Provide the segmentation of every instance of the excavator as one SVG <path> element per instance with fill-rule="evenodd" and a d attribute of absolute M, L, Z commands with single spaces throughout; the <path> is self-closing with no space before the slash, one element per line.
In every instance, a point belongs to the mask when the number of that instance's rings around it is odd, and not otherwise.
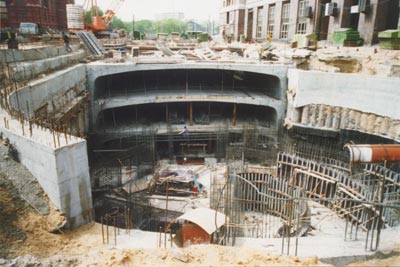
<path fill-rule="evenodd" d="M 109 7 L 107 9 L 102 16 L 100 15 L 99 14 L 99 9 L 97 4 L 97 0 L 85 0 L 83 7 L 84 7 L 84 10 L 89 10 L 90 8 L 91 24 L 87 23 L 85 18 L 84 17 L 85 25 L 85 29 L 93 32 L 94 33 L 98 33 L 106 31 L 106 29 L 108 25 L 112 20 L 116 13 L 118 9 L 124 1 L 125 0 L 112 0 Z"/>

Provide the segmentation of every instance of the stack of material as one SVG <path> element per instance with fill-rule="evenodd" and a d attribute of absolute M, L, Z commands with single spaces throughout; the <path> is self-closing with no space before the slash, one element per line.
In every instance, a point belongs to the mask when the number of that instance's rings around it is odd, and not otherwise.
<path fill-rule="evenodd" d="M 380 47 L 384 49 L 399 50 L 400 50 L 400 30 L 387 30 L 385 31 L 379 32 L 378 36 L 380 43 Z"/>
<path fill-rule="evenodd" d="M 67 26 L 69 30 L 80 30 L 84 29 L 84 10 L 82 5 L 67 4 L 66 6 L 67 16 Z"/>
<path fill-rule="evenodd" d="M 332 37 L 333 45 L 336 46 L 353 46 L 351 47 L 363 45 L 362 44 L 362 40 L 358 31 L 350 28 L 342 28 L 335 31 Z"/>
<path fill-rule="evenodd" d="M 156 183 L 155 193 L 163 195 L 166 194 L 167 188 L 168 190 L 168 195 L 173 196 L 189 196 L 193 194 L 193 181 L 191 177 L 181 176 L 169 175 L 171 176 L 163 177 L 159 177 L 158 181 Z"/>
<path fill-rule="evenodd" d="M 209 48 L 207 47 L 205 48 L 199 49 L 195 49 L 194 54 L 198 57 L 203 60 L 215 60 L 219 57 Z"/>
<path fill-rule="evenodd" d="M 160 195 L 166 195 L 167 190 L 168 188 L 168 196 L 189 196 L 193 195 L 193 173 L 189 173 L 178 171 L 171 171 L 167 168 L 156 173 L 150 182 L 148 192 L 152 194 L 152 193 Z"/>

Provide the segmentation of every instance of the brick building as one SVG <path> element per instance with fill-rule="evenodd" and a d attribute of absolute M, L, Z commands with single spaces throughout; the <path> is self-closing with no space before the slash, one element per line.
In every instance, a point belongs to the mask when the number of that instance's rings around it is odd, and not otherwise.
<path fill-rule="evenodd" d="M 265 40 L 269 34 L 274 39 L 291 40 L 294 34 L 308 34 L 313 33 L 317 34 L 319 40 L 331 40 L 332 35 L 335 30 L 341 28 L 353 28 L 359 31 L 366 44 L 376 43 L 377 39 L 377 32 L 389 29 L 396 29 L 399 25 L 399 0 L 221 0 L 222 4 L 220 12 L 220 18 L 225 34 L 232 35 L 235 40 L 238 40 L 241 35 L 245 36 L 247 40 Z"/>
<path fill-rule="evenodd" d="M 5 0 L 6 19 L 1 21 L 1 27 L 7 27 L 18 28 L 21 22 L 30 22 L 39 24 L 43 27 L 48 28 L 63 30 L 67 28 L 66 8 L 66 4 L 74 4 L 74 0 Z"/>

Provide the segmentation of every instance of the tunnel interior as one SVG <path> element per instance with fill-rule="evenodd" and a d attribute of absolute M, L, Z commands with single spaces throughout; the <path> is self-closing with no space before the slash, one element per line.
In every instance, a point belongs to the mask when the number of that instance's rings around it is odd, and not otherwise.
<path fill-rule="evenodd" d="M 270 97 L 277 100 L 281 99 L 281 85 L 278 77 L 271 75 L 242 71 L 206 69 L 170 69 L 168 70 L 153 70 L 128 72 L 102 76 L 95 80 L 94 100 L 122 96 L 141 94 L 149 94 L 153 92 L 173 92 L 177 94 L 188 93 L 221 94 L 238 93 Z"/>
<path fill-rule="evenodd" d="M 139 130 L 141 126 L 144 128 L 158 125 L 159 127 L 164 126 L 164 129 L 168 125 L 189 125 L 193 126 L 200 125 L 229 125 L 233 126 L 240 125 L 256 125 L 263 127 L 271 128 L 276 127 L 277 121 L 277 112 L 271 107 L 242 104 L 218 102 L 170 102 L 168 103 L 159 103 L 135 105 L 103 110 L 99 115 L 96 127 L 98 131 L 104 131 L 123 128 L 134 127 Z"/>

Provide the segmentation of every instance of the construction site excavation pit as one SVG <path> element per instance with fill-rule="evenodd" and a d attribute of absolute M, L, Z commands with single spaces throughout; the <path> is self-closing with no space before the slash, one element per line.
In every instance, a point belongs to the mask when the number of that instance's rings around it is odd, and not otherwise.
<path fill-rule="evenodd" d="M 349 151 L 343 148 L 348 143 L 392 144 L 397 142 L 389 138 L 352 130 L 333 131 L 297 125 L 288 129 L 282 127 L 284 114 L 286 79 L 278 68 L 261 72 L 255 67 L 223 65 L 221 70 L 206 64 L 200 68 L 189 65 L 171 66 L 172 70 L 153 64 L 150 70 L 129 71 L 122 66 L 99 71 L 95 65 L 90 67 L 89 88 L 93 97 L 91 101 L 91 133 L 88 137 L 88 146 L 93 198 L 97 222 L 125 228 L 134 228 L 157 233 L 155 244 L 159 247 L 182 246 L 199 243 L 212 243 L 233 246 L 263 247 L 266 251 L 285 255 L 308 256 L 316 255 L 327 260 L 336 257 L 372 254 L 379 249 L 390 250 L 400 244 L 390 237 L 397 231 L 400 220 L 399 204 L 400 196 L 400 166 L 397 161 L 363 162 L 352 162 Z M 209 208 L 226 216 L 223 223 L 214 229 L 212 234 L 185 239 L 181 235 L 187 221 L 178 218 L 198 208 Z M 200 234 L 192 229 L 191 235 Z"/>
<path fill-rule="evenodd" d="M 88 184 L 71 182 L 71 191 L 60 199 L 62 209 L 65 198 L 69 201 L 66 210 L 76 206 L 82 207 L 79 216 L 71 216 L 78 226 L 81 214 L 84 219 L 92 218 L 101 225 L 103 244 L 124 248 L 135 242 L 136 247 L 173 248 L 206 243 L 239 247 L 260 248 L 268 253 L 303 257 L 316 256 L 328 262 L 334 262 L 334 258 L 372 255 L 377 251 L 390 251 L 399 247 L 398 230 L 400 219 L 400 167 L 398 158 L 380 158 L 376 161 L 360 161 L 353 158 L 364 150 L 355 144 L 378 144 L 391 155 L 391 146 L 399 142 L 384 131 L 388 114 L 374 115 L 376 129 L 379 120 L 381 127 L 375 132 L 370 131 L 370 110 L 361 113 L 360 106 L 338 107 L 333 96 L 331 104 L 315 104 L 309 98 L 298 104 L 293 98 L 304 96 L 293 88 L 305 86 L 299 78 L 312 79 L 301 71 L 294 73 L 287 64 L 231 63 L 208 62 L 167 64 L 157 62 L 150 64 L 108 64 L 98 61 L 93 63 L 75 65 L 56 74 L 52 74 L 11 94 L 9 104 L 26 117 L 37 119 L 47 135 L 44 141 L 55 155 L 56 168 L 61 165 L 60 173 L 81 169 L 87 162 Z M 53 99 L 29 101 L 30 97 L 44 97 L 39 89 L 46 91 Z M 42 138 L 35 132 L 29 137 L 27 123 L 25 137 Z M 59 134 L 45 129 L 56 126 Z M 331 75 L 325 81 L 333 84 Z M 64 157 L 63 152 L 76 154 Z M 94 214 L 85 211 L 93 207 Z M 360 127 L 363 120 L 368 127 Z M 21 129 L 16 122 L 12 127 Z M 61 188 L 65 180 L 59 179 Z M 89 204 L 81 199 L 90 199 Z"/>

